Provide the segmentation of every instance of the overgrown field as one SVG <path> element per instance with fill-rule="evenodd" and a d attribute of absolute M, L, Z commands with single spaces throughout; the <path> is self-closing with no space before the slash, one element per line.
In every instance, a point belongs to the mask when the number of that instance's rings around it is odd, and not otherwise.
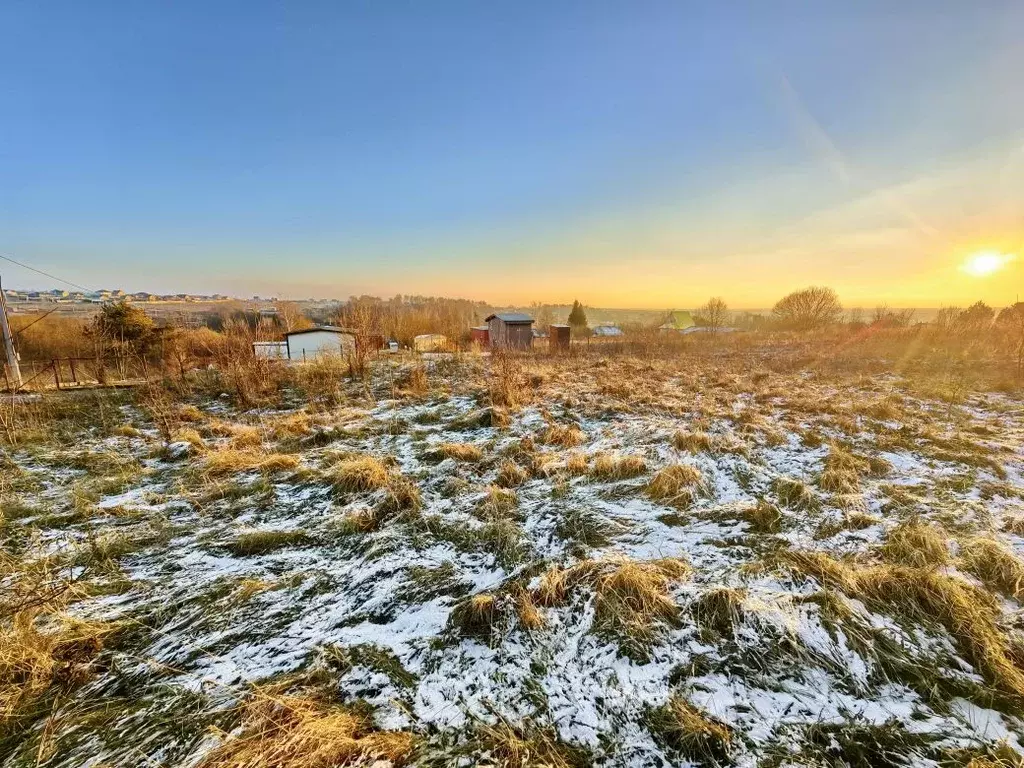
<path fill-rule="evenodd" d="M 1019 765 L 1024 721 L 1024 402 L 1015 394 L 964 391 L 953 381 L 923 384 L 889 372 L 868 377 L 801 367 L 776 372 L 749 360 L 586 356 L 563 359 L 465 357 L 377 362 L 367 381 L 289 388 L 272 404 L 245 406 L 210 383 L 116 394 L 66 393 L 26 407 L 27 435 L 0 455 L 0 766 L 293 766 L 380 765 L 611 766 L 726 765 L 754 766 Z"/>

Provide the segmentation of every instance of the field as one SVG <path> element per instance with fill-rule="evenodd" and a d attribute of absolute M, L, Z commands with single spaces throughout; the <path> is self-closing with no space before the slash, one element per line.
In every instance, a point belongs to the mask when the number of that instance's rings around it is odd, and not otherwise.
<path fill-rule="evenodd" d="M 754 766 L 1019 765 L 1024 705 L 1024 559 L 1024 403 L 1019 389 L 976 385 L 963 371 L 926 376 L 881 359 L 869 365 L 822 364 L 822 354 L 720 346 L 706 342 L 644 355 L 599 348 L 562 358 L 462 355 L 377 360 L 365 378 L 345 378 L 327 363 L 255 392 L 214 377 L 136 390 L 52 393 L 23 405 L 23 430 L 1 455 L 0 766 L 293 766 L 376 765 L 611 766 L 720 765 Z"/>

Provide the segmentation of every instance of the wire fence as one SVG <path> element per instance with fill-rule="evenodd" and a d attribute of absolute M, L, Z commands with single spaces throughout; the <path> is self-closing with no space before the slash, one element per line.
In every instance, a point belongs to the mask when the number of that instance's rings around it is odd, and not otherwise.
<path fill-rule="evenodd" d="M 65 357 L 42 361 L 24 361 L 19 364 L 22 378 L 21 390 L 34 392 L 93 387 L 110 387 L 135 385 L 147 382 L 152 374 L 162 373 L 162 366 L 155 366 L 142 358 L 119 358 L 114 360 L 91 357 Z M 6 363 L 3 368 L 5 390 L 11 391 L 15 386 Z"/>

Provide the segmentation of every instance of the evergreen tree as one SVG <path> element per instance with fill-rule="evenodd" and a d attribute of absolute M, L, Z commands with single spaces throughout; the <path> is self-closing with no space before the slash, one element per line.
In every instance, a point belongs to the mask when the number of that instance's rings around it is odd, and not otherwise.
<path fill-rule="evenodd" d="M 583 305 L 576 299 L 568 317 L 568 323 L 575 333 L 587 329 L 587 317 Z"/>

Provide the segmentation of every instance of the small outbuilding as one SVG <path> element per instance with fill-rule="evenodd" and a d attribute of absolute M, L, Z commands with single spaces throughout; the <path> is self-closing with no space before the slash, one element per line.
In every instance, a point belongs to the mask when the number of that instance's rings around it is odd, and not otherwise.
<path fill-rule="evenodd" d="M 485 318 L 488 325 L 490 343 L 492 347 L 511 349 L 528 349 L 532 347 L 533 337 L 533 319 L 528 315 L 520 313 L 496 313 Z"/>
<path fill-rule="evenodd" d="M 549 349 L 552 351 L 565 351 L 569 349 L 571 344 L 571 327 L 568 325 L 549 325 Z"/>
<path fill-rule="evenodd" d="M 300 362 L 324 355 L 330 354 L 346 356 L 355 350 L 356 342 L 354 334 L 342 328 L 334 326 L 322 325 L 306 329 L 289 332 L 285 334 L 285 340 L 287 359 Z"/>
<path fill-rule="evenodd" d="M 604 324 L 593 327 L 593 335 L 596 337 L 620 337 L 624 335 L 622 330 L 618 327 L 610 324 Z"/>
<path fill-rule="evenodd" d="M 489 336 L 489 328 L 486 324 L 482 326 L 472 327 L 470 330 L 471 341 L 483 347 L 489 346 L 490 339 Z"/>

